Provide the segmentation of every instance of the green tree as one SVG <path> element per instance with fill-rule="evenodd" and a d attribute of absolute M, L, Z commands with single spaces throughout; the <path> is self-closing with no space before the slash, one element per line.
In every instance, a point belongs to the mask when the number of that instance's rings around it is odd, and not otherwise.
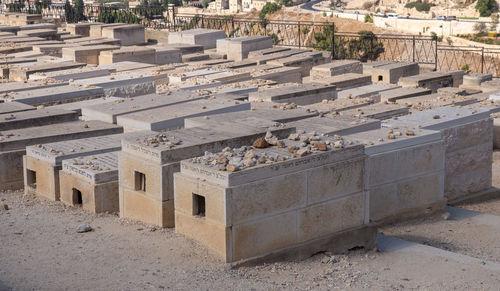
<path fill-rule="evenodd" d="M 41 14 L 42 10 L 42 2 L 39 0 L 35 0 L 34 4 L 35 8 L 35 13 L 37 14 Z"/>
<path fill-rule="evenodd" d="M 203 8 L 207 8 L 209 4 L 211 1 L 212 0 L 202 0 L 202 6 Z"/>
<path fill-rule="evenodd" d="M 494 0 L 478 0 L 476 4 L 475 9 L 479 12 L 481 17 L 487 17 L 497 10 L 496 3 L 496 1 Z"/>
<path fill-rule="evenodd" d="M 73 8 L 69 2 L 69 0 L 66 0 L 64 8 L 65 14 L 65 18 L 67 23 L 73 23 L 74 21 L 74 12 Z"/>
<path fill-rule="evenodd" d="M 42 8 L 46 9 L 49 8 L 52 3 L 51 0 L 42 0 Z"/>
<path fill-rule="evenodd" d="M 74 22 L 78 22 L 84 20 L 86 20 L 86 18 L 84 15 L 84 5 L 83 0 L 74 0 L 73 12 L 74 16 L 73 14 L 74 19 L 73 20 Z"/>
<path fill-rule="evenodd" d="M 275 13 L 277 11 L 281 9 L 281 5 L 279 5 L 273 2 L 269 2 L 265 4 L 262 9 L 259 13 L 259 18 L 262 20 L 264 20 L 266 16 L 266 15 Z"/>

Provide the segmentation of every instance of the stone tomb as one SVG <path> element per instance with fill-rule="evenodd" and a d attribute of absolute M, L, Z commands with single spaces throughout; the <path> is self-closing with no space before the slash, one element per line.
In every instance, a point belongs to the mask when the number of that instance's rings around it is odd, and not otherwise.
<path fill-rule="evenodd" d="M 30 110 L 34 110 L 37 108 L 32 106 L 17 102 L 2 102 L 4 103 L 0 103 L 0 114 L 10 114 L 27 111 Z"/>
<path fill-rule="evenodd" d="M 262 89 L 256 92 L 249 92 L 249 101 L 257 102 L 262 101 L 280 103 L 294 103 L 298 105 L 305 105 L 320 102 L 323 100 L 333 100 L 337 98 L 336 85 L 327 85 L 310 83 L 310 84 L 293 85 L 289 86 L 276 88 L 262 90 Z"/>
<path fill-rule="evenodd" d="M 401 116 L 409 114 L 409 110 L 407 106 L 403 105 L 395 104 L 385 104 L 379 103 L 377 104 L 373 104 L 361 107 L 361 108 L 345 110 L 340 112 L 341 115 L 355 117 L 363 117 L 383 120 Z"/>
<path fill-rule="evenodd" d="M 376 239 L 376 229 L 368 224 L 368 199 L 364 190 L 365 168 L 364 146 L 346 143 L 341 139 L 328 139 L 318 136 L 299 135 L 298 139 L 309 139 L 322 147 L 323 151 L 291 148 L 299 146 L 300 141 L 283 140 L 285 148 L 272 147 L 263 149 L 236 148 L 226 149 L 222 152 L 182 161 L 179 173 L 174 174 L 175 204 L 175 231 L 194 239 L 214 252 L 226 262 L 235 262 L 252 260 L 301 259 L 322 251 L 342 252 L 354 247 L 374 248 Z M 241 160 L 240 156 L 247 156 L 246 160 L 263 162 L 252 162 L 236 171 L 224 171 L 224 163 L 229 162 L 227 169 L 232 169 Z"/>
<path fill-rule="evenodd" d="M 308 82 L 324 84 L 337 86 L 337 90 L 342 90 L 349 89 L 372 84 L 371 78 L 370 76 L 354 73 L 349 73 L 345 74 L 337 75 L 331 77 L 327 77 L 315 80 L 308 79 Z"/>
<path fill-rule="evenodd" d="M 131 61 L 147 63 L 152 64 L 156 64 L 156 52 L 153 48 L 145 47 L 131 46 L 129 47 L 123 47 L 119 49 L 113 50 L 101 51 L 99 55 L 99 64 L 108 64 L 121 62 L 126 61 Z"/>
<path fill-rule="evenodd" d="M 295 127 L 297 131 L 304 131 L 308 133 L 315 132 L 327 135 L 338 135 L 343 136 L 349 134 L 371 130 L 379 129 L 381 125 L 380 120 L 365 118 L 353 118 L 336 115 L 326 115 L 323 117 L 314 117 L 291 122 L 286 124 L 288 126 Z"/>
<path fill-rule="evenodd" d="M 101 88 L 84 88 L 73 85 L 68 85 L 64 86 L 61 86 L 37 89 L 29 91 L 16 92 L 8 94 L 6 101 L 15 101 L 26 104 L 35 106 L 44 105 L 48 106 L 53 105 L 84 100 L 99 98 L 104 96 L 104 90 Z"/>
<path fill-rule="evenodd" d="M 381 100 L 379 101 L 384 102 L 384 101 L 388 102 L 396 102 L 396 101 L 401 99 L 414 97 L 418 96 L 427 95 L 432 93 L 432 89 L 420 88 L 395 88 L 397 89 L 390 90 L 383 92 L 380 93 Z"/>
<path fill-rule="evenodd" d="M 235 61 L 240 61 L 248 57 L 249 52 L 262 49 L 271 48 L 273 44 L 272 38 L 265 36 L 252 36 L 250 37 L 238 37 L 234 38 L 224 39 L 217 40 L 217 51 L 221 53 L 227 54 L 227 59 Z"/>
<path fill-rule="evenodd" d="M 118 164 L 118 151 L 96 155 L 63 160 L 62 169 L 59 173 L 60 179 L 60 198 L 63 203 L 75 206 L 81 205 L 83 209 L 95 213 L 100 213 L 104 212 L 115 213 L 119 212 L 119 205 Z"/>
<path fill-rule="evenodd" d="M 95 121 L 88 122 L 75 121 L 70 122 L 18 129 L 5 131 L 1 131 L 0 150 L 0 189 L 4 190 L 9 189 L 19 189 L 23 188 L 23 156 L 26 152 L 25 150 L 26 146 L 42 143 L 58 141 L 117 133 L 121 132 L 122 128 L 117 126 Z"/>
<path fill-rule="evenodd" d="M 205 96 L 201 96 L 193 95 L 193 93 L 184 91 L 177 91 L 167 95 L 153 94 L 118 100 L 104 104 L 84 106 L 82 110 L 83 119 L 88 120 L 98 120 L 110 123 L 116 123 L 119 116 L 167 106 L 198 100 L 207 97 Z"/>
<path fill-rule="evenodd" d="M 372 82 L 381 82 L 386 83 L 397 84 L 400 78 L 419 74 L 419 67 L 417 63 L 394 63 L 385 65 L 372 67 L 371 70 L 367 68 L 364 72 L 364 74 L 371 75 Z"/>
<path fill-rule="evenodd" d="M 418 128 L 441 131 L 442 137 L 445 142 L 446 151 L 445 166 L 445 197 L 451 202 L 459 201 L 489 191 L 492 184 L 492 158 L 493 124 L 489 109 L 481 110 L 474 106 L 453 107 L 447 106 L 423 111 L 414 112 L 410 115 L 401 117 L 397 120 L 389 120 L 384 126 L 395 131 Z"/>
<path fill-rule="evenodd" d="M 373 98 L 374 102 L 380 102 L 380 93 L 390 91 L 401 87 L 389 84 L 377 83 L 375 84 L 367 85 L 339 91 L 338 94 L 338 99 L 351 98 Z"/>
<path fill-rule="evenodd" d="M 83 115 L 82 114 L 82 108 L 97 105 L 103 105 L 112 102 L 120 102 L 125 99 L 118 97 L 101 97 L 103 98 L 99 98 L 87 100 L 73 102 L 50 106 L 50 108 L 76 112 L 79 116 Z"/>
<path fill-rule="evenodd" d="M 123 126 L 125 131 L 144 130 L 150 130 L 154 131 L 180 128 L 184 127 L 184 119 L 189 117 L 204 116 L 216 114 L 242 111 L 251 109 L 249 102 L 243 102 L 228 100 L 222 100 L 216 99 L 214 100 L 197 100 L 187 103 L 174 104 L 169 106 L 146 110 L 138 112 L 125 114 L 121 115 L 116 118 L 117 124 Z"/>
<path fill-rule="evenodd" d="M 477 90 L 481 90 L 481 84 L 484 82 L 493 80 L 492 79 L 492 74 L 471 73 L 473 74 L 464 75 L 463 78 L 463 84 L 459 87 L 464 88 Z"/>
<path fill-rule="evenodd" d="M 106 24 L 100 23 L 96 23 L 92 25 L 91 24 L 89 31 L 89 37 L 94 37 L 94 38 L 98 37 L 102 37 L 102 29 L 106 27 L 122 26 L 125 23 L 116 23 Z"/>
<path fill-rule="evenodd" d="M 225 39 L 227 36 L 223 30 L 209 29 L 192 29 L 176 32 L 170 32 L 168 35 L 168 43 L 180 43 L 198 45 L 202 45 L 205 49 L 209 49 L 216 48 L 216 43 L 218 39 Z"/>
<path fill-rule="evenodd" d="M 121 45 L 124 46 L 136 45 L 140 45 L 145 43 L 145 35 L 144 26 L 139 24 L 125 24 L 127 25 L 115 26 L 107 26 L 102 28 L 102 36 L 108 38 L 120 40 Z"/>
<path fill-rule="evenodd" d="M 167 80 L 160 80 L 164 77 L 161 75 L 154 75 L 153 72 L 141 74 L 137 72 L 126 72 L 128 73 L 117 74 L 110 76 L 104 76 L 87 79 L 75 80 L 72 84 L 81 86 L 85 88 L 88 87 L 97 87 L 103 90 L 106 96 L 123 97 L 132 97 L 155 93 L 157 82 L 162 83 Z"/>
<path fill-rule="evenodd" d="M 352 139 L 364 144 L 367 157 L 366 168 L 366 178 L 365 189 L 369 196 L 369 218 L 376 223 L 385 223 L 398 221 L 405 218 L 430 214 L 429 210 L 434 211 L 442 211 L 446 203 L 444 198 L 445 152 L 445 147 L 439 131 L 424 130 L 420 129 L 412 130 L 396 129 L 392 130 L 380 129 L 357 133 L 345 136 L 346 139 Z"/>
<path fill-rule="evenodd" d="M 313 67 L 310 72 L 311 80 L 315 80 L 348 73 L 352 73 L 363 74 L 363 67 L 360 61 L 354 60 L 334 60 L 334 61 L 317 66 Z"/>
<path fill-rule="evenodd" d="M 163 227 L 174 227 L 174 195 L 173 174 L 179 171 L 179 162 L 184 159 L 203 155 L 205 151 L 219 151 L 226 147 L 237 147 L 251 143 L 256 139 L 264 136 L 269 129 L 275 136 L 284 137 L 292 132 L 294 128 L 262 128 L 239 124 L 223 127 L 199 127 L 170 131 L 165 133 L 144 135 L 144 138 L 126 138 L 122 140 L 122 150 L 119 155 L 120 217 L 133 219 Z"/>
<path fill-rule="evenodd" d="M 119 46 L 111 45 L 95 45 L 93 46 L 86 46 L 64 47 L 62 50 L 62 57 L 65 59 L 87 64 L 95 64 L 95 65 L 99 64 L 99 54 L 104 51 L 121 49 Z"/>
<path fill-rule="evenodd" d="M 182 55 L 181 50 L 173 48 L 166 47 L 160 46 L 154 46 L 155 52 L 155 64 L 160 66 L 163 65 L 177 63 L 182 63 Z"/>
<path fill-rule="evenodd" d="M 29 180 L 25 180 L 25 192 L 34 194 L 54 201 L 60 199 L 60 180 L 59 175 L 63 160 L 100 154 L 120 150 L 121 148 L 121 139 L 125 136 L 122 134 L 113 134 L 109 135 L 47 143 L 26 147 L 25 165 L 24 168 L 25 176 L 34 177 L 35 183 Z"/>
<path fill-rule="evenodd" d="M 12 130 L 36 126 L 48 125 L 50 124 L 66 122 L 78 120 L 78 114 L 75 112 L 57 109 L 50 108 L 46 108 L 37 110 L 30 110 L 18 112 L 12 112 L 8 113 L 0 114 L 0 131 Z"/>
<path fill-rule="evenodd" d="M 230 113 L 218 114 L 209 116 L 186 118 L 185 121 L 185 128 L 208 126 L 215 128 L 220 124 L 231 123 L 255 124 L 256 120 L 279 123 L 287 123 L 316 116 L 319 114 L 317 113 L 300 108 L 290 109 L 284 109 L 260 106 L 253 106 L 251 111 L 234 112 Z M 251 105 L 257 105 L 257 103 Z"/>
<path fill-rule="evenodd" d="M 271 65 L 275 65 L 291 67 L 298 67 L 302 69 L 301 72 L 303 77 L 309 76 L 312 67 L 323 64 L 325 60 L 321 52 L 316 51 L 312 52 L 305 52 L 278 59 L 268 61 L 267 63 Z"/>
<path fill-rule="evenodd" d="M 453 78 L 451 73 L 441 72 L 432 72 L 412 76 L 404 77 L 400 78 L 398 84 L 404 87 L 416 88 L 419 87 L 424 88 L 431 89 L 433 93 L 437 93 L 437 89 L 445 87 L 449 87 L 453 86 L 454 82 Z"/>
<path fill-rule="evenodd" d="M 48 88 L 60 86 L 65 86 L 69 84 L 66 82 L 54 81 L 56 82 L 48 82 L 45 80 L 41 81 L 30 81 L 26 83 L 22 82 L 15 82 L 3 83 L 0 87 L 0 94 L 7 94 L 13 92 L 19 92 L 39 89 L 44 88 Z M 4 96 L 1 98 L 6 99 L 7 96 Z"/>
<path fill-rule="evenodd" d="M 84 66 L 84 64 L 71 61 L 63 61 L 65 62 L 45 63 L 34 63 L 19 65 L 17 65 L 11 68 L 9 74 L 9 79 L 13 81 L 23 81 L 28 80 L 30 75 L 36 73 L 40 73 L 56 71 L 76 68 L 80 68 Z"/>

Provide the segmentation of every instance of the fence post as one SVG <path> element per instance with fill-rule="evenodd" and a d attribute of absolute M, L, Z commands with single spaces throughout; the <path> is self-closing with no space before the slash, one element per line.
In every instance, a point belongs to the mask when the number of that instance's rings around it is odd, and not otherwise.
<path fill-rule="evenodd" d="M 334 41 L 335 37 L 335 26 L 336 25 L 332 24 L 332 30 L 331 47 L 331 58 L 332 62 L 334 60 L 335 50 L 335 45 Z M 326 28 L 326 26 L 323 27 Z"/>
<path fill-rule="evenodd" d="M 201 14 L 201 28 L 204 28 L 204 16 L 205 15 Z"/>
<path fill-rule="evenodd" d="M 412 39 L 412 50 L 413 58 L 413 62 L 415 62 L 415 50 L 416 46 L 415 41 L 415 36 L 413 36 Z"/>
<path fill-rule="evenodd" d="M 435 67 L 434 71 L 437 71 L 438 67 L 438 41 L 436 38 L 435 43 Z"/>
<path fill-rule="evenodd" d="M 301 47 L 301 32 L 300 21 L 298 21 L 298 44 L 299 50 Z"/>
<path fill-rule="evenodd" d="M 484 54 L 484 47 L 482 47 L 481 56 L 481 73 L 484 73 L 484 61 L 485 63 Z"/>

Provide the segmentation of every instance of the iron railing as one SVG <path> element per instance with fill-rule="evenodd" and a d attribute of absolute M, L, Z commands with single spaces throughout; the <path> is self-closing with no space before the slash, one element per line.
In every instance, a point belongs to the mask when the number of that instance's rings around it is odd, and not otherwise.
<path fill-rule="evenodd" d="M 490 73 L 500 78 L 500 49 L 489 49 L 478 47 L 461 47 L 440 45 L 436 37 L 393 34 L 372 34 L 368 37 L 359 33 L 339 32 L 335 30 L 335 26 L 332 22 L 286 21 L 264 20 L 257 18 L 243 18 L 235 16 L 220 16 L 164 13 L 160 16 L 161 10 L 156 16 L 149 19 L 143 19 L 142 24 L 146 27 L 159 30 L 178 31 L 196 28 L 219 29 L 224 30 L 229 37 L 264 35 L 271 37 L 276 45 L 304 48 L 311 48 L 330 51 L 334 59 L 341 59 L 352 58 L 365 60 L 383 60 L 409 62 L 415 62 L 431 66 L 436 70 L 458 70 L 462 69 L 480 73 Z M 115 8 L 98 7 L 94 6 L 88 10 L 89 19 L 94 22 L 101 10 L 117 10 Z M 138 15 L 144 13 L 136 9 L 126 9 Z M 356 50 L 360 51 L 360 47 L 365 47 L 365 51 L 356 53 Z"/>

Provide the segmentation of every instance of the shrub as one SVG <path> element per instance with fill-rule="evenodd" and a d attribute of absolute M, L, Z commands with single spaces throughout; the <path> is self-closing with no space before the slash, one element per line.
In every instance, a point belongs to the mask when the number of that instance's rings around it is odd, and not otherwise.
<path fill-rule="evenodd" d="M 272 14 L 281 9 L 281 5 L 279 5 L 273 2 L 269 2 L 268 4 L 267 2 L 259 13 L 259 18 L 261 19 L 265 19 L 265 16 L 269 14 Z"/>
<path fill-rule="evenodd" d="M 483 22 L 476 22 L 478 23 L 474 24 L 473 29 L 476 33 L 480 34 L 481 33 L 485 33 L 487 29 L 486 24 Z"/>
<path fill-rule="evenodd" d="M 373 23 L 373 18 L 370 14 L 366 14 L 364 19 L 365 23 Z"/>
<path fill-rule="evenodd" d="M 425 2 L 410 2 L 405 5 L 405 8 L 409 8 L 410 9 L 414 8 L 418 11 L 421 12 L 423 11 L 428 12 L 432 6 L 435 6 L 435 4 L 433 4 Z"/>
<path fill-rule="evenodd" d="M 487 17 L 497 10 L 496 7 L 496 1 L 494 0 L 478 0 L 476 4 L 475 9 L 479 12 L 481 17 Z"/>

